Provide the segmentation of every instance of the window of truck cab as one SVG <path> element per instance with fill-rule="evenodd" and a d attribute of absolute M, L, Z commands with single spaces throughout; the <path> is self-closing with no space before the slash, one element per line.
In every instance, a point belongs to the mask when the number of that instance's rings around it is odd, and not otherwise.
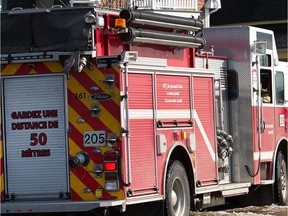
<path fill-rule="evenodd" d="M 261 87 L 261 94 L 262 100 L 264 104 L 271 104 L 273 101 L 273 93 L 274 91 L 272 83 L 272 57 L 270 53 L 263 55 L 259 56 L 260 71 Z"/>
<path fill-rule="evenodd" d="M 285 88 L 284 83 L 284 73 L 281 71 L 276 71 L 275 80 L 275 88 L 276 100 L 276 104 L 279 105 L 283 105 L 285 100 L 284 98 L 285 98 L 284 92 Z"/>

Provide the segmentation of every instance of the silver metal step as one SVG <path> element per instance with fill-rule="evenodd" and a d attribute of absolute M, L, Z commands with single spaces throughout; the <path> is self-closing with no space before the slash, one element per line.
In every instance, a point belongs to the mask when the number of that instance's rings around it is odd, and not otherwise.
<path fill-rule="evenodd" d="M 249 190 L 249 188 L 239 188 L 235 189 L 222 191 L 223 198 L 224 197 L 229 197 L 239 195 L 248 194 Z"/>
<path fill-rule="evenodd" d="M 232 196 L 234 193 L 235 195 L 248 193 L 249 189 L 249 188 L 251 185 L 251 183 L 227 183 L 225 184 L 216 185 L 212 186 L 208 186 L 200 188 L 196 188 L 196 194 L 201 194 L 218 191 L 222 191 L 222 195 L 225 196 Z"/>
<path fill-rule="evenodd" d="M 260 182 L 261 185 L 267 185 L 275 183 L 274 182 L 274 180 L 261 180 L 261 184 Z"/>

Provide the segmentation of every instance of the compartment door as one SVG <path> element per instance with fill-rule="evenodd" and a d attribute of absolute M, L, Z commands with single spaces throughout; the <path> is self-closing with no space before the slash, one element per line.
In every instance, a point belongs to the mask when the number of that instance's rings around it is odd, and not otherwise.
<path fill-rule="evenodd" d="M 5 131 L 4 139 L 5 159 L 6 195 L 13 199 L 24 199 L 61 198 L 68 192 L 67 151 L 66 139 L 65 106 L 65 90 L 64 85 L 65 79 L 63 75 L 38 76 L 30 75 L 14 78 L 3 78 L 3 92 Z"/>
<path fill-rule="evenodd" d="M 130 133 L 130 145 L 131 167 L 131 185 L 129 189 L 132 195 L 141 195 L 155 193 L 157 192 L 156 169 L 155 147 L 154 142 L 155 133 L 153 115 L 153 103 L 152 74 L 129 74 L 129 111 Z"/>
<path fill-rule="evenodd" d="M 213 79 L 211 78 L 193 77 L 194 101 L 194 112 L 196 139 L 196 176 L 196 180 L 201 186 L 217 184 L 217 163 L 215 135 L 214 103 L 213 86 Z"/>

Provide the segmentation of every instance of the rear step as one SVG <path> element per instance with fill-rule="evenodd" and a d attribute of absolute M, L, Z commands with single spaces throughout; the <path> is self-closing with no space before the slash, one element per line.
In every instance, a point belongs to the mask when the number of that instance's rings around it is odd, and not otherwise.
<path fill-rule="evenodd" d="M 1 214 L 10 213 L 44 213 L 51 212 L 51 209 L 53 209 L 53 212 L 86 212 L 93 209 L 97 208 L 106 207 L 119 206 L 123 206 L 124 204 L 124 200 L 107 200 L 85 201 L 72 201 L 68 200 L 54 201 L 49 201 L 45 200 L 47 201 L 34 201 L 33 203 L 25 201 L 13 201 L 1 203 Z"/>

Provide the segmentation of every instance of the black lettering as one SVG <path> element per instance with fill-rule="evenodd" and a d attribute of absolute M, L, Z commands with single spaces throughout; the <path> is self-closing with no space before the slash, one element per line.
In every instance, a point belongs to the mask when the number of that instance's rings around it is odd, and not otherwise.
<path fill-rule="evenodd" d="M 36 111 L 26 111 L 12 112 L 11 114 L 11 118 L 14 119 L 23 119 L 38 118 L 42 118 L 41 113 L 42 112 L 38 110 Z"/>
<path fill-rule="evenodd" d="M 32 150 L 29 148 L 26 150 L 22 150 L 21 152 L 21 156 L 24 157 L 48 157 L 52 154 L 51 153 L 50 149 L 40 149 Z"/>
<path fill-rule="evenodd" d="M 42 116 L 45 118 L 49 118 L 58 117 L 58 110 L 43 110 L 42 112 Z"/>
<path fill-rule="evenodd" d="M 33 129 L 31 130 L 36 129 L 46 129 L 48 128 L 47 123 L 46 121 L 41 121 L 39 122 L 25 122 L 11 123 L 11 129 L 14 130 L 22 130 L 26 129 L 24 130 Z M 52 124 L 51 128 L 58 128 L 58 123 L 57 121 Z"/>
<path fill-rule="evenodd" d="M 22 150 L 22 157 L 32 157 L 32 151 L 29 147 L 27 150 Z"/>
<path fill-rule="evenodd" d="M 58 128 L 58 121 L 49 121 L 48 124 L 48 128 Z"/>

